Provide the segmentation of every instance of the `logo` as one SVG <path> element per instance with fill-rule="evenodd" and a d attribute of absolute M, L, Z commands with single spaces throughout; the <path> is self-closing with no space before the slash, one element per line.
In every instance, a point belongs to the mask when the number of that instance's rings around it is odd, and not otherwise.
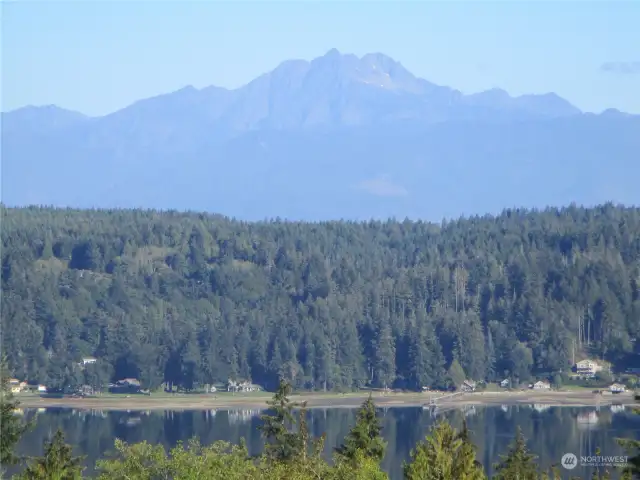
<path fill-rule="evenodd" d="M 561 460 L 561 464 L 563 468 L 570 470 L 574 469 L 577 465 L 577 456 L 571 453 L 567 453 L 562 456 Z"/>

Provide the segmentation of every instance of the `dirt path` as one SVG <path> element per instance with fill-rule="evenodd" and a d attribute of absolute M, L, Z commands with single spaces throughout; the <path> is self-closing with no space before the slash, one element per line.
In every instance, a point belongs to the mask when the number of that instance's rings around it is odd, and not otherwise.
<path fill-rule="evenodd" d="M 22 408 L 64 408 L 110 410 L 198 410 L 221 409 L 256 409 L 265 408 L 270 396 L 242 396 L 191 394 L 187 395 L 129 396 L 125 397 L 109 396 L 89 398 L 48 398 L 33 396 L 19 398 Z M 428 405 L 433 397 L 438 406 L 491 405 L 514 404 L 541 404 L 563 406 L 577 406 L 606 405 L 617 403 L 629 405 L 634 403 L 633 395 L 629 393 L 614 395 L 596 395 L 590 392 L 539 392 L 525 391 L 523 392 L 474 392 L 450 398 L 439 398 L 443 395 L 424 393 L 394 393 L 383 395 L 379 393 L 374 394 L 375 403 L 380 407 L 420 406 Z M 359 406 L 367 397 L 368 393 L 360 394 L 303 394 L 291 396 L 293 401 L 307 401 L 308 408 L 347 408 Z"/>

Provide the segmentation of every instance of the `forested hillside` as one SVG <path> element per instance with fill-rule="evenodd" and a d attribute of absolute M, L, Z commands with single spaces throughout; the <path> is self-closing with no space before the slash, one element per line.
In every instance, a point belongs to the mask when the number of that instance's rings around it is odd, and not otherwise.
<path fill-rule="evenodd" d="M 364 385 L 418 388 L 425 385 L 444 386 L 460 377 L 495 379 L 507 375 L 524 380 L 543 372 L 569 370 L 574 356 L 601 356 L 622 367 L 638 350 L 635 341 L 640 329 L 640 209 L 607 205 L 591 209 L 574 207 L 536 212 L 511 210 L 496 217 L 462 219 L 437 225 L 410 221 L 299 223 L 279 221 L 247 223 L 212 215 L 134 210 L 74 210 L 30 208 L 2 209 L 2 349 L 15 376 L 54 386 L 135 377 L 153 389 L 164 381 L 189 388 L 196 382 L 210 383 L 243 378 L 273 388 L 281 375 L 298 388 L 341 389 Z M 74 366 L 84 356 L 95 356 L 99 362 L 83 370 Z"/>

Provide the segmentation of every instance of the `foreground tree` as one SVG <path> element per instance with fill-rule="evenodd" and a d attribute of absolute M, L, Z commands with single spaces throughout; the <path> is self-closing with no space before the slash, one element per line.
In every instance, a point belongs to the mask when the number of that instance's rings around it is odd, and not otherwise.
<path fill-rule="evenodd" d="M 15 447 L 30 425 L 24 421 L 14 413 L 19 407 L 20 403 L 11 392 L 9 383 L 10 375 L 5 361 L 3 358 L 0 362 L 0 476 L 4 466 L 19 464 L 20 459 L 15 453 Z"/>
<path fill-rule="evenodd" d="M 376 414 L 375 406 L 371 393 L 368 398 L 362 405 L 357 414 L 356 423 L 347 435 L 344 442 L 340 447 L 336 448 L 336 453 L 338 457 L 345 459 L 355 460 L 360 452 L 365 457 L 371 459 L 379 464 L 382 460 L 385 454 L 386 444 L 381 434 L 382 430 L 379 419 Z"/>
<path fill-rule="evenodd" d="M 640 441 L 633 439 L 617 439 L 618 443 L 626 450 L 628 457 L 628 464 L 623 473 L 623 480 L 640 479 Z M 640 395 L 636 395 L 635 398 L 636 402 L 640 402 Z M 640 409 L 634 409 L 635 414 L 640 414 Z"/>
<path fill-rule="evenodd" d="M 168 456 L 162 445 L 152 445 L 146 442 L 130 445 L 117 439 L 115 444 L 116 454 L 114 458 L 98 461 L 99 480 L 147 480 L 158 479 L 191 480 L 209 479 L 214 480 L 245 480 L 260 477 L 258 467 L 250 460 L 245 444 L 233 445 L 227 442 L 219 441 L 204 448 L 195 437 L 185 446 L 181 443 L 171 450 Z"/>
<path fill-rule="evenodd" d="M 469 440 L 466 425 L 461 432 L 457 432 L 452 426 L 445 422 L 440 422 L 431 428 L 430 433 L 424 442 L 420 442 L 411 453 L 412 462 L 404 465 L 404 476 L 406 480 L 486 480 L 485 475 L 481 465 L 476 460 L 475 446 Z"/>
<path fill-rule="evenodd" d="M 557 466 L 553 466 L 547 471 L 543 472 L 541 476 L 540 477 L 541 480 L 562 480 L 562 477 L 560 472 Z"/>
<path fill-rule="evenodd" d="M 527 447 L 525 438 L 519 426 L 517 427 L 515 439 L 509 448 L 508 454 L 501 457 L 501 461 L 495 465 L 496 473 L 492 480 L 538 480 L 539 476 L 535 462 L 536 456 L 530 453 Z"/>
<path fill-rule="evenodd" d="M 278 389 L 271 400 L 267 402 L 273 413 L 261 416 L 263 423 L 259 428 L 266 441 L 264 455 L 269 461 L 286 462 L 296 460 L 307 461 L 310 452 L 313 457 L 319 457 L 324 444 L 324 437 L 311 441 L 309 434 L 306 419 L 307 410 L 306 403 L 293 402 L 288 398 L 292 391 L 292 385 L 281 379 Z M 292 413 L 295 408 L 300 408 L 297 421 Z M 298 430 L 294 427 L 297 422 Z"/>
<path fill-rule="evenodd" d="M 334 468 L 329 471 L 327 476 L 327 480 L 388 480 L 389 478 L 386 472 L 382 471 L 378 460 L 366 455 L 363 451 L 357 451 L 353 457 L 347 459 L 343 457 L 337 457 Z"/>
<path fill-rule="evenodd" d="M 58 429 L 51 441 L 45 443 L 45 449 L 44 456 L 35 458 L 30 461 L 27 468 L 20 477 L 21 480 L 74 480 L 81 479 L 83 470 L 82 463 L 83 457 L 72 457 L 72 447 L 65 443 L 64 435 L 62 431 Z"/>

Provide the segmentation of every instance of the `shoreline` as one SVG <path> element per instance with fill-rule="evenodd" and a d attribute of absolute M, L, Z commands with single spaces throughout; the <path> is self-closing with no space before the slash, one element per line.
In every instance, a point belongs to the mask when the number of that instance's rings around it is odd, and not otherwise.
<path fill-rule="evenodd" d="M 183 394 L 168 395 L 164 394 L 155 397 L 139 395 L 123 396 L 108 395 L 88 398 L 23 396 L 16 395 L 21 409 L 46 408 L 61 408 L 87 410 L 122 411 L 133 411 L 239 409 L 266 409 L 270 395 L 252 396 L 231 395 Z M 374 393 L 373 398 L 378 408 L 429 406 L 431 399 L 435 400 L 437 407 L 455 408 L 473 405 L 480 406 L 523 405 L 538 404 L 552 406 L 577 407 L 621 405 L 629 406 L 636 405 L 633 393 L 629 392 L 615 395 L 597 395 L 590 392 L 575 391 L 559 392 L 483 392 L 465 393 L 455 397 L 440 398 L 443 394 L 415 393 L 394 393 L 386 394 Z M 291 400 L 298 402 L 307 401 L 307 408 L 358 408 L 367 397 L 369 393 L 343 394 L 325 394 L 304 393 L 291 395 Z"/>

